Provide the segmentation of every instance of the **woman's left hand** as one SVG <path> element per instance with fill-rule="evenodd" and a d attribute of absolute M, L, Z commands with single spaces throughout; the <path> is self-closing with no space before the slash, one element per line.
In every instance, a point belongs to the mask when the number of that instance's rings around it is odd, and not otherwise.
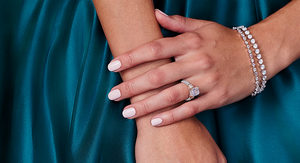
<path fill-rule="evenodd" d="M 155 60 L 174 57 L 175 62 L 170 63 L 149 71 L 142 75 L 130 80 L 115 86 L 109 94 L 111 100 L 119 101 L 142 93 L 153 89 L 162 87 L 176 81 L 185 80 L 189 82 L 200 90 L 200 95 L 191 101 L 185 103 L 174 109 L 160 113 L 154 116 L 151 121 L 152 125 L 157 126 L 167 125 L 192 116 L 202 111 L 217 108 L 240 100 L 250 95 L 254 89 L 255 85 L 254 77 L 248 53 L 244 44 L 238 32 L 213 22 L 186 18 L 179 16 L 167 16 L 156 10 L 155 14 L 160 25 L 169 30 L 183 34 L 174 37 L 158 39 L 126 53 L 114 59 L 108 66 L 111 71 L 118 72 L 128 69 L 142 63 Z M 154 95 L 125 107 L 122 115 L 126 118 L 136 118 L 172 105 L 180 103 L 189 97 L 189 88 L 183 83 L 178 83 Z"/>

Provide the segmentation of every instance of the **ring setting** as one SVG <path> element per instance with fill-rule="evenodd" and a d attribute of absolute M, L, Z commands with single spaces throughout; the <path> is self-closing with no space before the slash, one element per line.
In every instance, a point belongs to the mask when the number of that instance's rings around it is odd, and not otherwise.
<path fill-rule="evenodd" d="M 199 88 L 198 87 L 194 87 L 192 84 L 185 80 L 180 81 L 185 84 L 185 86 L 186 84 L 189 90 L 189 97 L 184 101 L 189 101 L 193 99 L 200 94 Z"/>

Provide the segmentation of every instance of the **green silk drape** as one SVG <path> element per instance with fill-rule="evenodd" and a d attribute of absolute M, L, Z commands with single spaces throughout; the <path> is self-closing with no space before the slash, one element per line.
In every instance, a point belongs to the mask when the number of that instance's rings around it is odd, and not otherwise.
<path fill-rule="evenodd" d="M 124 119 L 121 114 L 123 108 L 130 101 L 112 102 L 108 100 L 107 95 L 112 87 L 121 82 L 119 75 L 108 71 L 107 64 L 113 59 L 91 0 L 15 0 L 7 1 L 1 0 L 0 6 L 0 162 L 79 162 L 130 163 L 134 162 L 134 147 L 136 135 L 135 121 Z M 266 90 L 261 94 L 254 98 L 249 97 L 241 101 L 222 108 L 201 113 L 197 116 L 206 126 L 224 153 L 229 163 L 236 162 L 263 163 L 272 162 L 300 162 L 300 120 L 300 62 L 298 60 L 269 81 Z M 258 22 L 275 12 L 290 1 L 287 0 L 155 0 L 155 6 L 168 14 L 178 14 L 194 18 L 215 21 L 229 27 L 241 25 L 249 26 Z M 176 34 L 162 29 L 164 36 L 175 36 Z"/>

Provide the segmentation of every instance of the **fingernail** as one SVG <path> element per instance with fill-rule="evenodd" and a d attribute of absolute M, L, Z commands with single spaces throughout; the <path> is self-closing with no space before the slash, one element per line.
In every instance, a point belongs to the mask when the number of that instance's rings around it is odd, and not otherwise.
<path fill-rule="evenodd" d="M 120 96 L 121 98 L 121 93 L 119 89 L 117 89 L 112 91 L 108 94 L 108 98 L 111 100 L 115 100 L 119 98 Z"/>
<path fill-rule="evenodd" d="M 125 118 L 129 118 L 135 115 L 136 114 L 136 110 L 132 107 L 131 108 L 125 109 L 122 113 L 123 117 Z"/>
<path fill-rule="evenodd" d="M 168 17 L 168 15 L 160 10 L 159 9 L 155 9 L 158 11 L 163 15 Z"/>
<path fill-rule="evenodd" d="M 121 62 L 119 60 L 115 60 L 117 61 L 114 61 L 108 64 L 108 67 L 109 71 L 115 71 L 121 67 Z"/>
<path fill-rule="evenodd" d="M 154 118 L 156 119 L 152 119 L 151 122 L 152 126 L 156 126 L 162 123 L 162 119 L 160 118 Z"/>

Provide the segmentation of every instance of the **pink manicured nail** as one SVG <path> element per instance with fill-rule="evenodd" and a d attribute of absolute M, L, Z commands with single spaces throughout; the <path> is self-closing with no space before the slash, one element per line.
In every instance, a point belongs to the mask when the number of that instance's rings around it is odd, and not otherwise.
<path fill-rule="evenodd" d="M 108 98 L 111 100 L 115 100 L 119 98 L 120 96 L 121 98 L 121 93 L 119 89 L 117 89 L 112 91 L 108 94 Z"/>
<path fill-rule="evenodd" d="M 121 67 L 121 62 L 119 60 L 115 60 L 117 61 L 114 61 L 108 64 L 108 67 L 109 71 L 115 71 Z"/>
<path fill-rule="evenodd" d="M 162 119 L 160 118 L 154 118 L 156 119 L 152 119 L 151 122 L 152 126 L 156 126 L 162 123 Z"/>
<path fill-rule="evenodd" d="M 125 109 L 122 113 L 123 117 L 125 118 L 129 118 L 135 115 L 136 114 L 136 110 L 132 107 L 131 108 Z"/>
<path fill-rule="evenodd" d="M 168 15 L 160 10 L 159 9 L 155 9 L 158 11 L 163 15 L 168 17 Z"/>

